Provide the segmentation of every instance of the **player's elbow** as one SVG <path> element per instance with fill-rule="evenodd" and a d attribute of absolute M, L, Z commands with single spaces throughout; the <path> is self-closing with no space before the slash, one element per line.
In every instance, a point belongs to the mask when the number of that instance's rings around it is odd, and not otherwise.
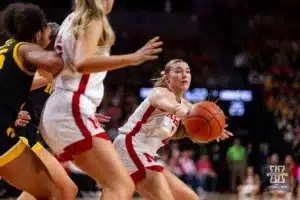
<path fill-rule="evenodd" d="M 83 73 L 89 73 L 88 69 L 87 65 L 88 66 L 86 59 L 83 59 L 83 60 L 75 62 L 74 65 L 75 63 L 75 70 L 76 68 L 77 72 L 85 74 Z"/>
<path fill-rule="evenodd" d="M 84 73 L 88 73 L 88 71 L 87 71 L 85 66 L 83 65 L 75 65 L 75 67 L 77 71 L 78 72 L 84 74 Z"/>
<path fill-rule="evenodd" d="M 49 63 L 50 63 L 49 67 L 51 68 L 48 70 L 47 71 L 51 72 L 53 74 L 57 74 L 62 70 L 64 65 L 63 61 L 60 57 L 57 57 L 50 59 Z"/>
<path fill-rule="evenodd" d="M 84 74 L 99 72 L 104 71 L 101 64 L 93 62 L 93 59 L 89 58 L 88 58 L 75 62 L 75 68 L 77 71 L 78 72 Z"/>
<path fill-rule="evenodd" d="M 42 61 L 39 57 L 40 60 L 37 65 L 40 69 L 44 70 L 53 74 L 57 74 L 58 73 L 63 69 L 64 63 L 61 57 L 59 56 L 54 52 L 48 52 L 47 55 L 44 56 L 44 58 L 42 58 Z"/>

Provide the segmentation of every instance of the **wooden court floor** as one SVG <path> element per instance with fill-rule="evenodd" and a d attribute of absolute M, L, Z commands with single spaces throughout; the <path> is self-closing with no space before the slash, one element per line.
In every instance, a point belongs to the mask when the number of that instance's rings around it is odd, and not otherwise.
<path fill-rule="evenodd" d="M 255 199 L 251 198 L 238 198 L 237 195 L 231 194 L 210 194 L 212 195 L 207 195 L 206 199 L 200 198 L 200 200 L 282 200 L 280 199 L 274 199 L 264 196 Z M 99 198 L 84 198 L 82 199 L 77 199 L 80 200 L 99 200 Z M 141 198 L 133 198 L 133 200 L 144 200 Z M 300 199 L 295 198 L 291 200 L 299 200 L 300 200 Z M 281 199 L 284 200 L 289 200 L 291 199 Z M 189 200 L 187 199 L 182 199 L 185 200 Z"/>
<path fill-rule="evenodd" d="M 238 199 L 236 195 L 222 194 L 218 194 L 214 195 L 208 195 L 206 199 L 205 197 L 205 200 L 255 200 L 250 198 L 244 199 Z M 99 198 L 79 198 L 76 200 L 99 200 Z M 261 198 L 258 199 L 265 200 L 272 200 L 272 199 L 265 197 L 266 198 L 261 197 Z M 133 198 L 133 200 L 144 200 L 141 198 Z M 5 200 L 16 200 L 13 198 L 9 198 L 11 199 L 2 199 Z M 186 200 L 188 200 L 187 198 Z"/>
<path fill-rule="evenodd" d="M 241 199 L 242 198 L 237 198 L 237 195 L 227 194 L 209 194 L 211 195 L 206 195 L 208 196 L 204 199 L 207 200 L 273 200 L 273 199 L 266 197 L 262 197 L 255 199 L 251 198 L 247 198 Z M 79 198 L 76 200 L 99 200 L 99 197 L 94 197 L 96 198 Z M 134 198 L 131 200 L 144 200 L 141 198 Z M 10 198 L 8 199 L 2 199 L 5 200 L 15 200 L 14 198 Z M 300 199 L 295 198 L 292 200 L 300 200 Z M 203 199 L 204 200 L 202 197 L 201 200 Z M 183 200 L 185 200 L 184 198 Z M 187 198 L 186 200 L 188 200 Z M 287 198 L 286 200 L 288 200 Z"/>

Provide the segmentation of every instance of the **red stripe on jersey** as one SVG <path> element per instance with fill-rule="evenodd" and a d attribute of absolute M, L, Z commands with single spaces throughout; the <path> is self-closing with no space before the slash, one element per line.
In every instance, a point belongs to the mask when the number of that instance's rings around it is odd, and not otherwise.
<path fill-rule="evenodd" d="M 150 105 L 148 109 L 147 109 L 143 115 L 141 120 L 137 122 L 137 123 L 130 133 L 127 135 L 134 136 L 140 131 L 140 130 L 142 126 L 142 125 L 146 123 L 148 119 L 154 111 L 155 109 L 154 107 Z"/>
<path fill-rule="evenodd" d="M 85 93 L 86 89 L 89 79 L 90 75 L 88 74 L 84 74 L 81 79 L 79 85 L 77 92 L 74 92 L 74 94 L 72 100 L 72 112 L 75 122 L 77 126 L 84 138 L 83 140 L 75 142 L 76 143 L 71 144 L 65 148 L 64 149 L 64 153 L 63 153 L 59 156 L 61 161 L 62 160 L 72 160 L 72 156 L 85 151 L 89 150 L 92 146 L 92 137 L 91 133 L 87 127 L 86 126 L 81 116 L 80 109 L 80 99 L 81 95 Z M 108 135 L 104 132 L 96 135 L 94 136 L 96 137 L 100 137 L 104 139 L 109 140 Z"/>
<path fill-rule="evenodd" d="M 141 120 L 137 122 L 137 123 L 130 133 L 127 134 L 125 140 L 126 146 L 128 153 L 132 160 L 135 164 L 138 169 L 139 170 L 131 175 L 131 176 L 136 184 L 137 183 L 144 178 L 145 178 L 146 174 L 145 168 L 142 162 L 139 158 L 134 149 L 134 147 L 132 141 L 132 137 L 136 135 L 140 130 L 141 129 L 143 124 L 145 124 L 155 109 L 154 107 L 150 105 L 143 115 Z"/>

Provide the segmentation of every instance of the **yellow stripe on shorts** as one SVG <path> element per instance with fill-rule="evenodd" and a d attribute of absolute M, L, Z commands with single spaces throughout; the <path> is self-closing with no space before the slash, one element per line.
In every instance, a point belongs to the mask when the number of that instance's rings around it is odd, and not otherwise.
<path fill-rule="evenodd" d="M 37 142 L 31 149 L 32 149 L 32 151 L 36 153 L 37 152 L 41 149 L 44 148 L 41 143 Z"/>
<path fill-rule="evenodd" d="M 21 140 L 23 139 L 20 139 L 17 144 L 16 144 L 11 148 L 4 154 L 1 156 L 0 157 L 0 167 L 1 167 L 9 163 L 15 159 L 20 156 L 25 149 L 27 145 Z"/>

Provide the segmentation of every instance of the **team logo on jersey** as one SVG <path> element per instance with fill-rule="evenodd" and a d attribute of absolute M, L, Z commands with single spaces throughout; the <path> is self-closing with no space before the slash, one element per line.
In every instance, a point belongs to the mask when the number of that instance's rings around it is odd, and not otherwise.
<path fill-rule="evenodd" d="M 169 113 L 168 115 L 167 113 L 167 117 L 169 117 L 177 127 L 179 126 L 180 122 L 180 120 L 173 114 Z"/>

